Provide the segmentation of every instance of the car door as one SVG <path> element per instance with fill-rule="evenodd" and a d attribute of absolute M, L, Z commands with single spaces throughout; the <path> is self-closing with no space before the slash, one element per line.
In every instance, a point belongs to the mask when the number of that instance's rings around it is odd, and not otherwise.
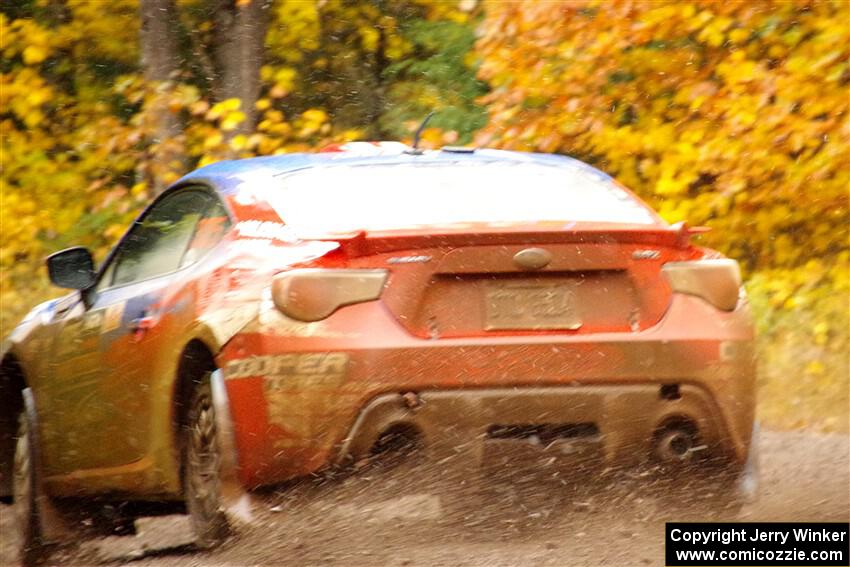
<path fill-rule="evenodd" d="M 196 252 L 190 259 L 187 254 L 200 222 L 217 198 L 202 188 L 186 188 L 169 193 L 158 200 L 135 222 L 110 256 L 94 289 L 88 293 L 87 307 L 81 303 L 57 324 L 52 364 L 50 430 L 62 446 L 48 452 L 54 456 L 51 471 L 58 474 L 129 464 L 142 458 L 147 450 L 148 421 L 146 414 L 152 381 L 150 374 L 152 363 L 168 340 L 158 328 L 165 315 L 167 296 L 171 296 L 185 269 L 198 259 Z"/>

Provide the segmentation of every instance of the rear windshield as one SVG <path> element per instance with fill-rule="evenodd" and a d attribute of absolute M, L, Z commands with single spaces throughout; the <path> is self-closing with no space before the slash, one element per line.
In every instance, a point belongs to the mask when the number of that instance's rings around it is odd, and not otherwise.
<path fill-rule="evenodd" d="M 555 166 L 514 162 L 445 163 L 338 166 L 307 169 L 281 176 L 282 187 L 268 193 L 272 205 L 286 224 L 299 233 L 310 232 L 344 233 L 361 230 L 385 231 L 442 226 L 456 228 L 475 222 L 494 226 L 529 223 L 552 223 L 593 222 L 643 224 L 655 224 L 659 222 L 649 209 L 606 177 L 585 166 L 577 165 Z"/>

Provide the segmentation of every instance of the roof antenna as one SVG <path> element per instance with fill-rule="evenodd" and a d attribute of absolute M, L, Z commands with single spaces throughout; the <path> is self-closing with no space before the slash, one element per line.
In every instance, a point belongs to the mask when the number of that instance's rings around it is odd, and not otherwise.
<path fill-rule="evenodd" d="M 430 111 L 417 129 L 414 134 L 413 144 L 411 149 L 408 153 L 415 155 L 420 155 L 424 152 L 418 148 L 421 136 L 426 126 L 435 113 L 435 111 Z"/>

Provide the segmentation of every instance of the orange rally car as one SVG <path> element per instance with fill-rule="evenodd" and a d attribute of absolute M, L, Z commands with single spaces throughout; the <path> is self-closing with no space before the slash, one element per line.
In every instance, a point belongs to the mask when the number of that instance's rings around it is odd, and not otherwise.
<path fill-rule="evenodd" d="M 126 518 L 163 510 L 186 509 L 202 546 L 220 541 L 233 514 L 245 513 L 246 491 L 367 456 L 389 436 L 409 436 L 434 455 L 462 449 L 463 460 L 476 465 L 489 447 L 525 444 L 557 454 L 577 444 L 595 447 L 606 463 L 675 462 L 700 458 L 722 461 L 738 483 L 753 480 L 754 329 L 736 261 L 690 243 L 693 231 L 683 224 L 669 225 L 622 185 L 586 164 L 561 156 L 452 148 L 423 152 L 395 143 L 354 143 L 316 154 L 295 154 L 217 163 L 192 172 L 158 197 L 137 220 L 97 271 L 85 248 L 61 251 L 47 259 L 51 281 L 74 292 L 35 308 L 3 343 L 0 436 L 0 495 L 14 499 L 25 559 L 37 556 L 61 530 L 64 498 L 110 503 Z"/>

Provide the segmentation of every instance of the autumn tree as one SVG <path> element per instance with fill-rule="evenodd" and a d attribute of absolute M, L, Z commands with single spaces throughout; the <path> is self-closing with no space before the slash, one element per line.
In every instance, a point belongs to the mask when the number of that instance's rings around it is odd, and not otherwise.
<path fill-rule="evenodd" d="M 765 392 L 785 401 L 771 407 L 778 416 L 791 402 L 805 407 L 811 422 L 846 428 L 848 380 L 848 249 L 850 164 L 850 96 L 850 5 L 845 0 L 740 2 L 637 0 L 541 2 L 489 2 L 477 49 L 482 60 L 480 76 L 493 90 L 484 100 L 491 120 L 476 138 L 481 145 L 569 154 L 599 166 L 655 204 L 667 220 L 709 225 L 713 230 L 701 240 L 741 261 L 750 279 L 748 286 L 759 315 L 766 351 Z M 816 403 L 800 404 L 812 391 L 829 391 Z"/>
<path fill-rule="evenodd" d="M 298 0 L 115 0 L 105 3 L 82 0 L 34 0 L 27 2 L 0 2 L 0 139 L 2 146 L 0 181 L 0 335 L 4 335 L 35 302 L 60 292 L 48 285 L 42 262 L 46 254 L 73 244 L 87 245 L 101 258 L 145 202 L 186 171 L 220 159 L 312 150 L 330 142 L 387 135 L 403 138 L 429 109 L 446 110 L 433 122 L 468 138 L 485 116 L 473 99 L 484 91 L 469 60 L 477 3 L 460 5 L 431 0 L 348 2 L 340 0 L 305 2 Z M 441 26 L 452 26 L 453 32 L 442 45 L 433 36 Z"/>
<path fill-rule="evenodd" d="M 847 248 L 847 194 L 850 172 L 845 166 L 848 145 L 849 13 L 847 2 L 643 2 L 569 2 L 560 3 L 495 3 L 490 6 L 479 49 L 483 58 L 482 75 L 494 88 L 487 100 L 491 121 L 478 140 L 504 147 L 562 152 L 593 162 L 657 203 L 668 220 L 711 224 L 716 229 L 709 242 L 721 245 L 751 268 L 794 266 L 813 257 L 833 256 Z"/>
<path fill-rule="evenodd" d="M 142 54 L 141 66 L 148 91 L 143 114 L 151 134 L 147 145 L 152 158 L 146 161 L 150 169 L 142 173 L 151 193 L 155 195 L 186 170 L 184 125 L 179 106 L 174 104 L 173 88 L 180 83 L 196 84 L 204 96 L 214 102 L 238 99 L 240 118 L 234 129 L 228 131 L 225 137 L 228 142 L 236 135 L 253 132 L 258 114 L 255 105 L 261 90 L 260 70 L 264 59 L 264 41 L 269 19 L 270 2 L 266 0 L 205 0 L 200 3 L 187 3 L 178 7 L 204 14 L 199 22 L 185 17 L 182 21 L 175 0 L 139 0 L 141 26 L 140 42 Z M 204 64 L 197 66 L 195 60 L 199 60 Z"/>
<path fill-rule="evenodd" d="M 178 114 L 172 111 L 169 101 L 171 88 L 180 80 L 181 66 L 181 55 L 179 49 L 179 33 L 177 27 L 177 13 L 172 0 L 139 0 L 140 26 L 141 65 L 144 79 L 151 88 L 152 92 L 146 105 L 145 117 L 150 135 L 147 143 L 152 159 L 141 161 L 139 170 L 140 178 L 146 182 L 151 194 L 157 194 L 165 188 L 169 180 L 169 172 L 179 172 L 184 166 L 182 139 L 183 124 Z M 140 167 L 147 166 L 147 172 Z"/>
<path fill-rule="evenodd" d="M 267 92 L 270 102 L 285 97 L 294 106 L 326 109 L 337 128 L 355 130 L 367 139 L 399 139 L 409 134 L 428 112 L 437 111 L 433 124 L 467 139 L 486 120 L 482 108 L 474 102 L 485 90 L 485 85 L 476 79 L 474 65 L 470 57 L 480 10 L 476 2 L 451 2 L 416 0 L 350 2 L 343 0 L 328 0 L 324 2 L 302 2 L 298 0 L 282 0 L 273 4 L 273 16 L 266 47 L 268 66 L 263 70 L 272 86 Z"/>
<path fill-rule="evenodd" d="M 654 203 L 668 221 L 685 220 L 714 228 L 702 241 L 743 261 L 751 300 L 759 315 L 766 399 L 788 401 L 765 406 L 762 415 L 777 424 L 790 403 L 799 418 L 833 430 L 848 406 L 848 204 L 850 128 L 848 121 L 848 3 L 842 0 L 762 0 L 755 2 L 596 0 L 494 2 L 422 0 L 112 0 L 108 3 L 85 0 L 0 1 L 0 335 L 5 335 L 32 304 L 59 292 L 48 285 L 42 264 L 45 254 L 73 244 L 88 245 L 102 258 L 145 201 L 187 170 L 222 159 L 311 150 L 326 143 L 353 139 L 406 138 L 428 111 L 438 111 L 425 138 L 432 143 L 458 142 L 569 154 L 601 167 Z M 806 392 L 823 392 L 815 401 Z"/>
<path fill-rule="evenodd" d="M 260 70 L 264 61 L 265 39 L 271 5 L 270 0 L 211 0 L 213 7 L 213 59 L 215 63 L 215 74 L 213 80 L 215 100 L 240 99 L 241 109 L 245 117 L 235 131 L 243 134 L 252 132 L 256 124 L 257 113 L 255 104 L 259 97 L 261 89 Z"/>

